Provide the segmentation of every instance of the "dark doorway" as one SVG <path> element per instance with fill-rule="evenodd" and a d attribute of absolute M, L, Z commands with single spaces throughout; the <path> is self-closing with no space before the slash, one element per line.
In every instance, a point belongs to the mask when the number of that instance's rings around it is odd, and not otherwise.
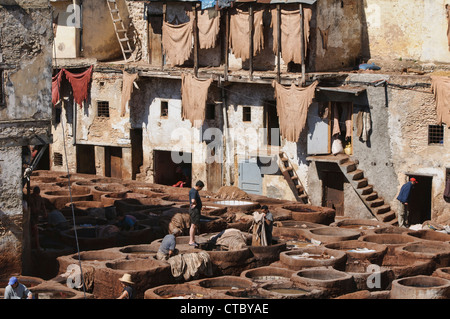
<path fill-rule="evenodd" d="M 220 152 L 220 149 L 214 148 L 208 146 L 208 155 L 207 153 L 208 158 L 206 162 L 207 184 L 208 191 L 213 192 L 217 192 L 222 185 L 222 165 L 220 161 L 220 156 L 216 158 L 216 152 Z"/>
<path fill-rule="evenodd" d="M 39 161 L 36 164 L 35 162 L 34 170 L 50 170 L 50 153 L 48 145 L 39 145 L 38 148 L 39 152 L 43 152 L 40 155 Z"/>
<path fill-rule="evenodd" d="M 118 147 L 105 147 L 105 176 L 109 177 L 122 178 L 122 148 Z"/>
<path fill-rule="evenodd" d="M 137 174 L 141 173 L 141 169 L 143 164 L 143 152 L 142 139 L 143 141 L 142 133 L 142 129 L 132 129 L 130 132 L 131 143 L 132 159 L 132 179 L 135 180 Z"/>
<path fill-rule="evenodd" d="M 77 173 L 96 174 L 95 159 L 95 147 L 92 145 L 76 145 L 77 170 Z"/>
<path fill-rule="evenodd" d="M 322 206 L 331 208 L 336 210 L 336 216 L 344 216 L 344 183 L 346 179 L 337 164 L 333 163 L 317 162 L 316 164 L 319 176 L 322 182 Z"/>
<path fill-rule="evenodd" d="M 191 187 L 192 165 L 192 153 L 184 153 L 168 151 L 155 150 L 153 156 L 154 166 L 154 183 L 159 184 L 172 186 L 177 184 L 181 179 L 186 178 L 187 182 L 183 187 Z M 182 160 L 180 163 L 180 158 Z"/>
<path fill-rule="evenodd" d="M 413 175 L 409 175 L 410 178 L 414 177 L 418 182 L 412 189 L 411 194 L 409 205 L 409 222 L 411 225 L 416 224 L 422 224 L 424 221 L 431 220 L 431 205 L 432 183 L 432 176 Z"/>
<path fill-rule="evenodd" d="M 276 105 L 276 101 L 265 101 L 264 106 L 264 126 L 267 130 L 267 145 L 280 146 L 280 135 L 279 118 L 277 112 Z"/>

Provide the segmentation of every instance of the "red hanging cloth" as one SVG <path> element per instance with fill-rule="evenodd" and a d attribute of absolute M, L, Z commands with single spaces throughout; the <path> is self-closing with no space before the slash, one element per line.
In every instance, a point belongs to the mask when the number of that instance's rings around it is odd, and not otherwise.
<path fill-rule="evenodd" d="M 81 107 L 83 101 L 87 99 L 89 85 L 91 78 L 93 67 L 92 66 L 84 72 L 75 74 L 68 71 L 64 69 L 67 80 L 71 83 L 72 87 L 73 94 L 75 102 Z"/>
<path fill-rule="evenodd" d="M 52 104 L 54 105 L 58 103 L 60 99 L 60 85 L 62 78 L 63 70 L 60 70 L 56 75 L 52 77 Z"/>

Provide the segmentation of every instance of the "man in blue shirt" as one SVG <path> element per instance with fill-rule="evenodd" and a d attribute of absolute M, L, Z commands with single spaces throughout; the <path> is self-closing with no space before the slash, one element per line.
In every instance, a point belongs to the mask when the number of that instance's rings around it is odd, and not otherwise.
<path fill-rule="evenodd" d="M 181 231 L 180 230 L 176 230 L 171 234 L 166 235 L 163 239 L 161 243 L 156 256 L 158 260 L 166 261 L 167 260 L 171 257 L 177 254 L 176 245 L 176 237 L 180 235 Z"/>
<path fill-rule="evenodd" d="M 192 246 L 198 247 L 198 243 L 196 243 L 195 239 L 195 235 L 199 226 L 200 222 L 200 218 L 202 206 L 202 202 L 199 193 L 199 191 L 203 189 L 204 185 L 203 181 L 197 181 L 196 185 L 189 191 L 189 201 L 190 205 L 189 212 L 191 221 L 190 234 L 190 238 L 189 245 Z"/>
<path fill-rule="evenodd" d="M 399 200 L 398 213 L 398 221 L 399 227 L 409 227 L 409 209 L 408 205 L 411 194 L 412 188 L 413 190 L 414 185 L 418 183 L 416 179 L 415 178 L 411 178 L 409 182 L 405 183 L 401 188 L 398 196 L 397 197 L 398 202 Z"/>
<path fill-rule="evenodd" d="M 17 277 L 11 277 L 9 281 L 8 285 L 5 289 L 4 295 L 4 299 L 32 299 L 32 294 L 25 285 L 21 284 L 18 280 Z"/>

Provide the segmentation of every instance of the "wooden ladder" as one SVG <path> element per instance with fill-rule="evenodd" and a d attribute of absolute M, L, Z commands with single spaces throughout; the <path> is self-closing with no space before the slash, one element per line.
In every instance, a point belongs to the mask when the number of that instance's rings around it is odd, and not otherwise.
<path fill-rule="evenodd" d="M 130 44 L 129 38 L 127 36 L 127 31 L 128 31 L 125 27 L 119 11 L 117 5 L 116 0 L 106 0 L 107 2 L 111 17 L 114 27 L 117 38 L 119 42 L 124 59 L 126 62 L 131 56 L 133 51 Z"/>
<path fill-rule="evenodd" d="M 284 177 L 292 191 L 297 201 L 301 201 L 305 204 L 310 204 L 308 196 L 294 168 L 288 158 L 284 152 L 279 152 L 279 166 Z"/>

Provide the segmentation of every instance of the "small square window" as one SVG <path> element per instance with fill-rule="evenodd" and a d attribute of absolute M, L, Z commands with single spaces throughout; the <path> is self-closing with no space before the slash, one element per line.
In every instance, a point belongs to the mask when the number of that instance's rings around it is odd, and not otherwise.
<path fill-rule="evenodd" d="M 97 116 L 100 117 L 108 117 L 110 116 L 109 111 L 109 102 L 107 101 L 97 101 Z"/>
<path fill-rule="evenodd" d="M 250 122 L 251 120 L 251 107 L 243 107 L 243 121 L 246 122 Z"/>
<path fill-rule="evenodd" d="M 168 116 L 168 101 L 161 101 L 161 118 L 167 118 Z"/>
<path fill-rule="evenodd" d="M 53 162 L 55 166 L 62 166 L 63 164 L 63 157 L 61 153 L 59 153 L 55 152 L 53 158 Z"/>
<path fill-rule="evenodd" d="M 431 145 L 443 145 L 444 141 L 444 126 L 442 125 L 429 125 L 428 128 L 428 144 Z"/>
<path fill-rule="evenodd" d="M 210 103 L 206 105 L 205 116 L 207 120 L 214 120 L 215 118 L 216 105 L 214 103 Z"/>

